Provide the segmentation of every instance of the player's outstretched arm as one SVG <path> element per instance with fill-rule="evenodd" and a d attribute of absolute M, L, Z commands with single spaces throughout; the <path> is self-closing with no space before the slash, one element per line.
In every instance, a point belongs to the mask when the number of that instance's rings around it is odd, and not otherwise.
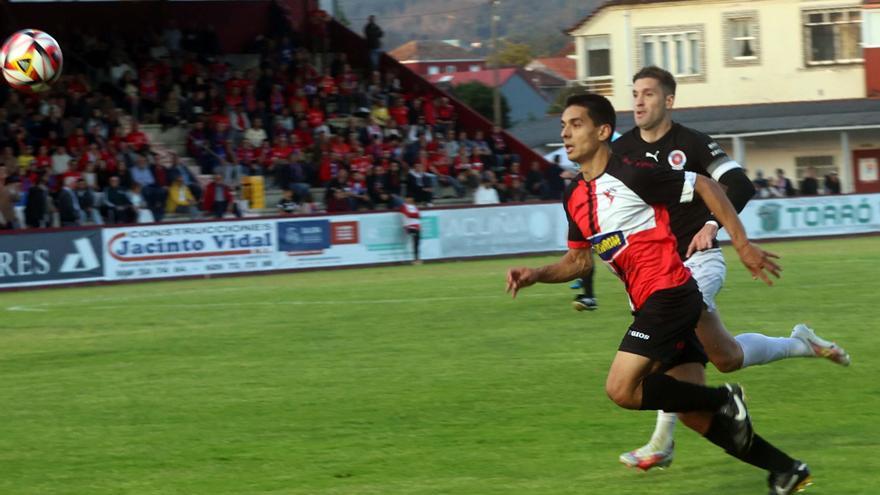
<path fill-rule="evenodd" d="M 733 244 L 742 262 L 752 274 L 754 279 L 759 278 L 769 285 L 773 285 L 767 273 L 771 274 L 778 278 L 782 269 L 773 259 L 780 258 L 775 254 L 767 252 L 750 242 L 733 206 L 718 183 L 700 175 L 696 175 L 695 191 L 703 200 L 709 209 L 726 228 Z"/>
<path fill-rule="evenodd" d="M 589 247 L 579 249 L 571 249 L 556 263 L 538 268 L 532 268 L 522 267 L 509 269 L 507 276 L 507 291 L 515 298 L 519 290 L 539 282 L 544 283 L 559 283 L 568 282 L 576 278 L 588 275 L 592 267 L 592 259 Z"/>

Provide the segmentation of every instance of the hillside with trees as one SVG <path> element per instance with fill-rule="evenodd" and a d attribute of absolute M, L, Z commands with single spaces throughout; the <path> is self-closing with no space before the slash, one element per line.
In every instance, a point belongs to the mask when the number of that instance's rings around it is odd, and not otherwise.
<path fill-rule="evenodd" d="M 433 0 L 336 0 L 335 4 L 350 22 L 353 29 L 360 33 L 368 15 L 375 14 L 378 22 L 386 34 L 383 43 L 385 49 L 390 50 L 407 41 L 423 39 L 444 40 L 456 39 L 461 41 L 461 46 L 468 49 L 472 43 L 482 43 L 481 53 L 487 53 L 491 41 L 490 9 L 488 0 L 447 0 L 440 2 Z M 502 0 L 496 9 L 500 18 L 497 25 L 499 40 L 511 43 L 528 45 L 531 55 L 536 57 L 553 55 L 570 43 L 570 38 L 562 32 L 585 17 L 603 2 L 598 0 Z"/>

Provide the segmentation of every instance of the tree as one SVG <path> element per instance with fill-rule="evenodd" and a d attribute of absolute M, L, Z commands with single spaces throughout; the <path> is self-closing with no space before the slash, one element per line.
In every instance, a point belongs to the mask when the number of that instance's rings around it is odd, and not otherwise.
<path fill-rule="evenodd" d="M 332 7 L 333 5 L 333 10 L 335 19 L 343 25 L 347 27 L 351 27 L 351 23 L 343 11 L 339 3 L 339 0 L 333 0 Z"/>
<path fill-rule="evenodd" d="M 492 122 L 494 113 L 493 106 L 493 93 L 491 88 L 478 82 L 472 82 L 459 85 L 454 87 L 451 92 L 456 98 Z M 510 108 L 504 95 L 500 95 L 502 120 L 502 127 L 507 129 L 510 125 Z"/>
<path fill-rule="evenodd" d="M 518 43 L 504 40 L 498 50 L 498 54 L 493 54 L 488 57 L 487 61 L 490 65 L 497 62 L 498 66 L 511 66 L 522 67 L 526 65 L 534 58 L 531 52 L 530 46 L 524 43 Z"/>

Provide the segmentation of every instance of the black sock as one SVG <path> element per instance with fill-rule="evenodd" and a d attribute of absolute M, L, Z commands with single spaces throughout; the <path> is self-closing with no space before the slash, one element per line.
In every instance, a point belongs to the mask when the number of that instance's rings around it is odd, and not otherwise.
<path fill-rule="evenodd" d="M 722 448 L 729 454 L 747 463 L 765 470 L 776 473 L 790 470 L 796 461 L 778 449 L 758 435 L 754 434 L 750 450 L 740 455 L 736 455 L 731 437 L 723 422 L 714 418 L 705 436 L 706 439 Z"/>
<path fill-rule="evenodd" d="M 595 266 L 588 276 L 581 278 L 581 285 L 583 293 L 583 296 L 590 298 L 594 298 L 593 280 L 595 271 Z"/>
<path fill-rule="evenodd" d="M 670 376 L 659 373 L 653 373 L 646 376 L 641 383 L 643 388 L 641 410 L 661 410 L 669 412 L 707 411 L 712 412 L 716 411 L 728 401 L 729 393 L 725 388 L 713 388 L 677 380 Z"/>

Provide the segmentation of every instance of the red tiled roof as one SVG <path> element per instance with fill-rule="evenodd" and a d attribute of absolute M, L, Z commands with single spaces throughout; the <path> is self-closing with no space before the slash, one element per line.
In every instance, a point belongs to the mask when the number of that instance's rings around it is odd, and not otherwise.
<path fill-rule="evenodd" d="M 389 52 L 389 55 L 400 61 L 406 61 L 410 60 L 423 61 L 464 60 L 473 61 L 482 61 L 484 58 L 461 48 L 442 41 L 425 40 L 409 41 Z"/>
<path fill-rule="evenodd" d="M 566 81 L 571 81 L 576 79 L 576 61 L 570 57 L 550 57 L 534 59 L 531 64 L 540 64 L 544 68 L 534 68 L 540 70 L 556 76 Z"/>

